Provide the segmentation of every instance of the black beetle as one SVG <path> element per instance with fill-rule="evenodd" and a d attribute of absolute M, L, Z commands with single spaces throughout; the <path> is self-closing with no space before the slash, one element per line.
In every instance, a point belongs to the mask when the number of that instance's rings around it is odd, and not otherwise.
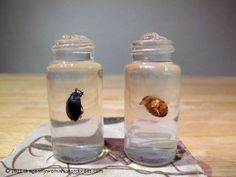
<path fill-rule="evenodd" d="M 83 107 L 81 103 L 81 98 L 83 94 L 84 93 L 76 88 L 74 92 L 73 91 L 67 101 L 66 106 L 66 111 L 67 115 L 71 120 L 76 121 L 80 118 L 81 118 L 81 117 L 83 113 Z"/>

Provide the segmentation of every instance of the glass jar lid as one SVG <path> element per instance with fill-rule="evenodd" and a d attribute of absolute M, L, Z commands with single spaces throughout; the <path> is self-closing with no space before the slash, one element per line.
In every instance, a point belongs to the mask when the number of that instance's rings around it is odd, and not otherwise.
<path fill-rule="evenodd" d="M 134 60 L 140 60 L 147 59 L 149 60 L 160 59 L 166 60 L 170 59 L 171 53 L 173 53 L 175 50 L 174 46 L 172 41 L 163 36 L 161 36 L 154 32 L 149 32 L 151 33 L 146 33 L 140 36 L 141 37 L 133 42 L 131 47 L 132 49 L 131 55 L 133 55 Z"/>
<path fill-rule="evenodd" d="M 64 34 L 60 39 L 56 40 L 53 46 L 52 45 L 52 50 L 55 56 L 53 56 L 57 59 L 61 59 L 65 58 L 70 59 L 85 59 L 83 60 L 89 59 L 93 59 L 95 46 L 94 42 L 90 39 L 85 36 L 81 35 L 71 34 Z"/>

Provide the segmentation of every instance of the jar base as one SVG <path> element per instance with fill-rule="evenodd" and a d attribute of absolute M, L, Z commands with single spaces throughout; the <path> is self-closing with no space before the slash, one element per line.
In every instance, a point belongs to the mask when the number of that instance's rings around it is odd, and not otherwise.
<path fill-rule="evenodd" d="M 86 163 L 91 162 L 97 159 L 102 152 L 103 148 L 103 146 L 99 146 L 97 147 L 68 147 L 66 148 L 64 147 L 60 149 L 56 148 L 58 149 L 54 150 L 54 157 L 58 160 L 65 163 L 76 164 L 82 164 Z"/>
<path fill-rule="evenodd" d="M 126 146 L 125 151 L 125 152 L 129 159 L 130 159 L 136 163 L 144 166 L 148 166 L 152 167 L 168 165 L 170 162 L 174 160 L 176 153 L 176 148 L 168 149 L 162 149 L 154 150 L 150 148 L 138 148 L 140 149 L 128 148 Z"/>

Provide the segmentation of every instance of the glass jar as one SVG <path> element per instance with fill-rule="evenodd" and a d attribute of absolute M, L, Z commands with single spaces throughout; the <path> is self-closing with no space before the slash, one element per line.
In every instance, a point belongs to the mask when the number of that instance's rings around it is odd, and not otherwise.
<path fill-rule="evenodd" d="M 47 66 L 47 81 L 48 99 L 51 128 L 52 143 L 54 155 L 58 160 L 68 163 L 75 163 L 73 164 L 85 163 L 96 159 L 102 151 L 104 143 L 103 134 L 102 98 L 102 66 L 94 61 L 94 51 L 95 47 L 94 42 L 82 35 L 64 35 L 56 41 L 52 48 L 53 56 L 53 61 Z"/>
<path fill-rule="evenodd" d="M 172 161 L 175 157 L 177 145 L 177 127 L 179 111 L 180 85 L 181 72 L 180 67 L 172 62 L 170 58 L 174 51 L 173 42 L 155 33 L 146 33 L 137 40 L 132 43 L 132 50 L 133 62 L 125 67 L 125 147 L 125 152 L 130 159 L 140 164 L 150 166 L 159 166 L 167 164 Z"/>

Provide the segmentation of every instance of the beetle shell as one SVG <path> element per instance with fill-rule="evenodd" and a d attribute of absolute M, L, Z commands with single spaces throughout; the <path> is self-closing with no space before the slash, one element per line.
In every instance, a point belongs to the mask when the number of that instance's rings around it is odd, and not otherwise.
<path fill-rule="evenodd" d="M 154 116 L 159 117 L 165 117 L 168 113 L 168 107 L 167 105 L 163 100 L 153 96 L 145 96 L 140 103 L 140 105 L 144 105 L 149 113 L 150 113 Z"/>
<path fill-rule="evenodd" d="M 75 89 L 75 91 L 71 93 L 71 94 L 66 103 L 66 111 L 67 115 L 71 120 L 76 121 L 82 117 L 83 111 L 83 107 L 81 103 L 81 98 L 83 94 L 83 92 L 77 89 Z"/>

